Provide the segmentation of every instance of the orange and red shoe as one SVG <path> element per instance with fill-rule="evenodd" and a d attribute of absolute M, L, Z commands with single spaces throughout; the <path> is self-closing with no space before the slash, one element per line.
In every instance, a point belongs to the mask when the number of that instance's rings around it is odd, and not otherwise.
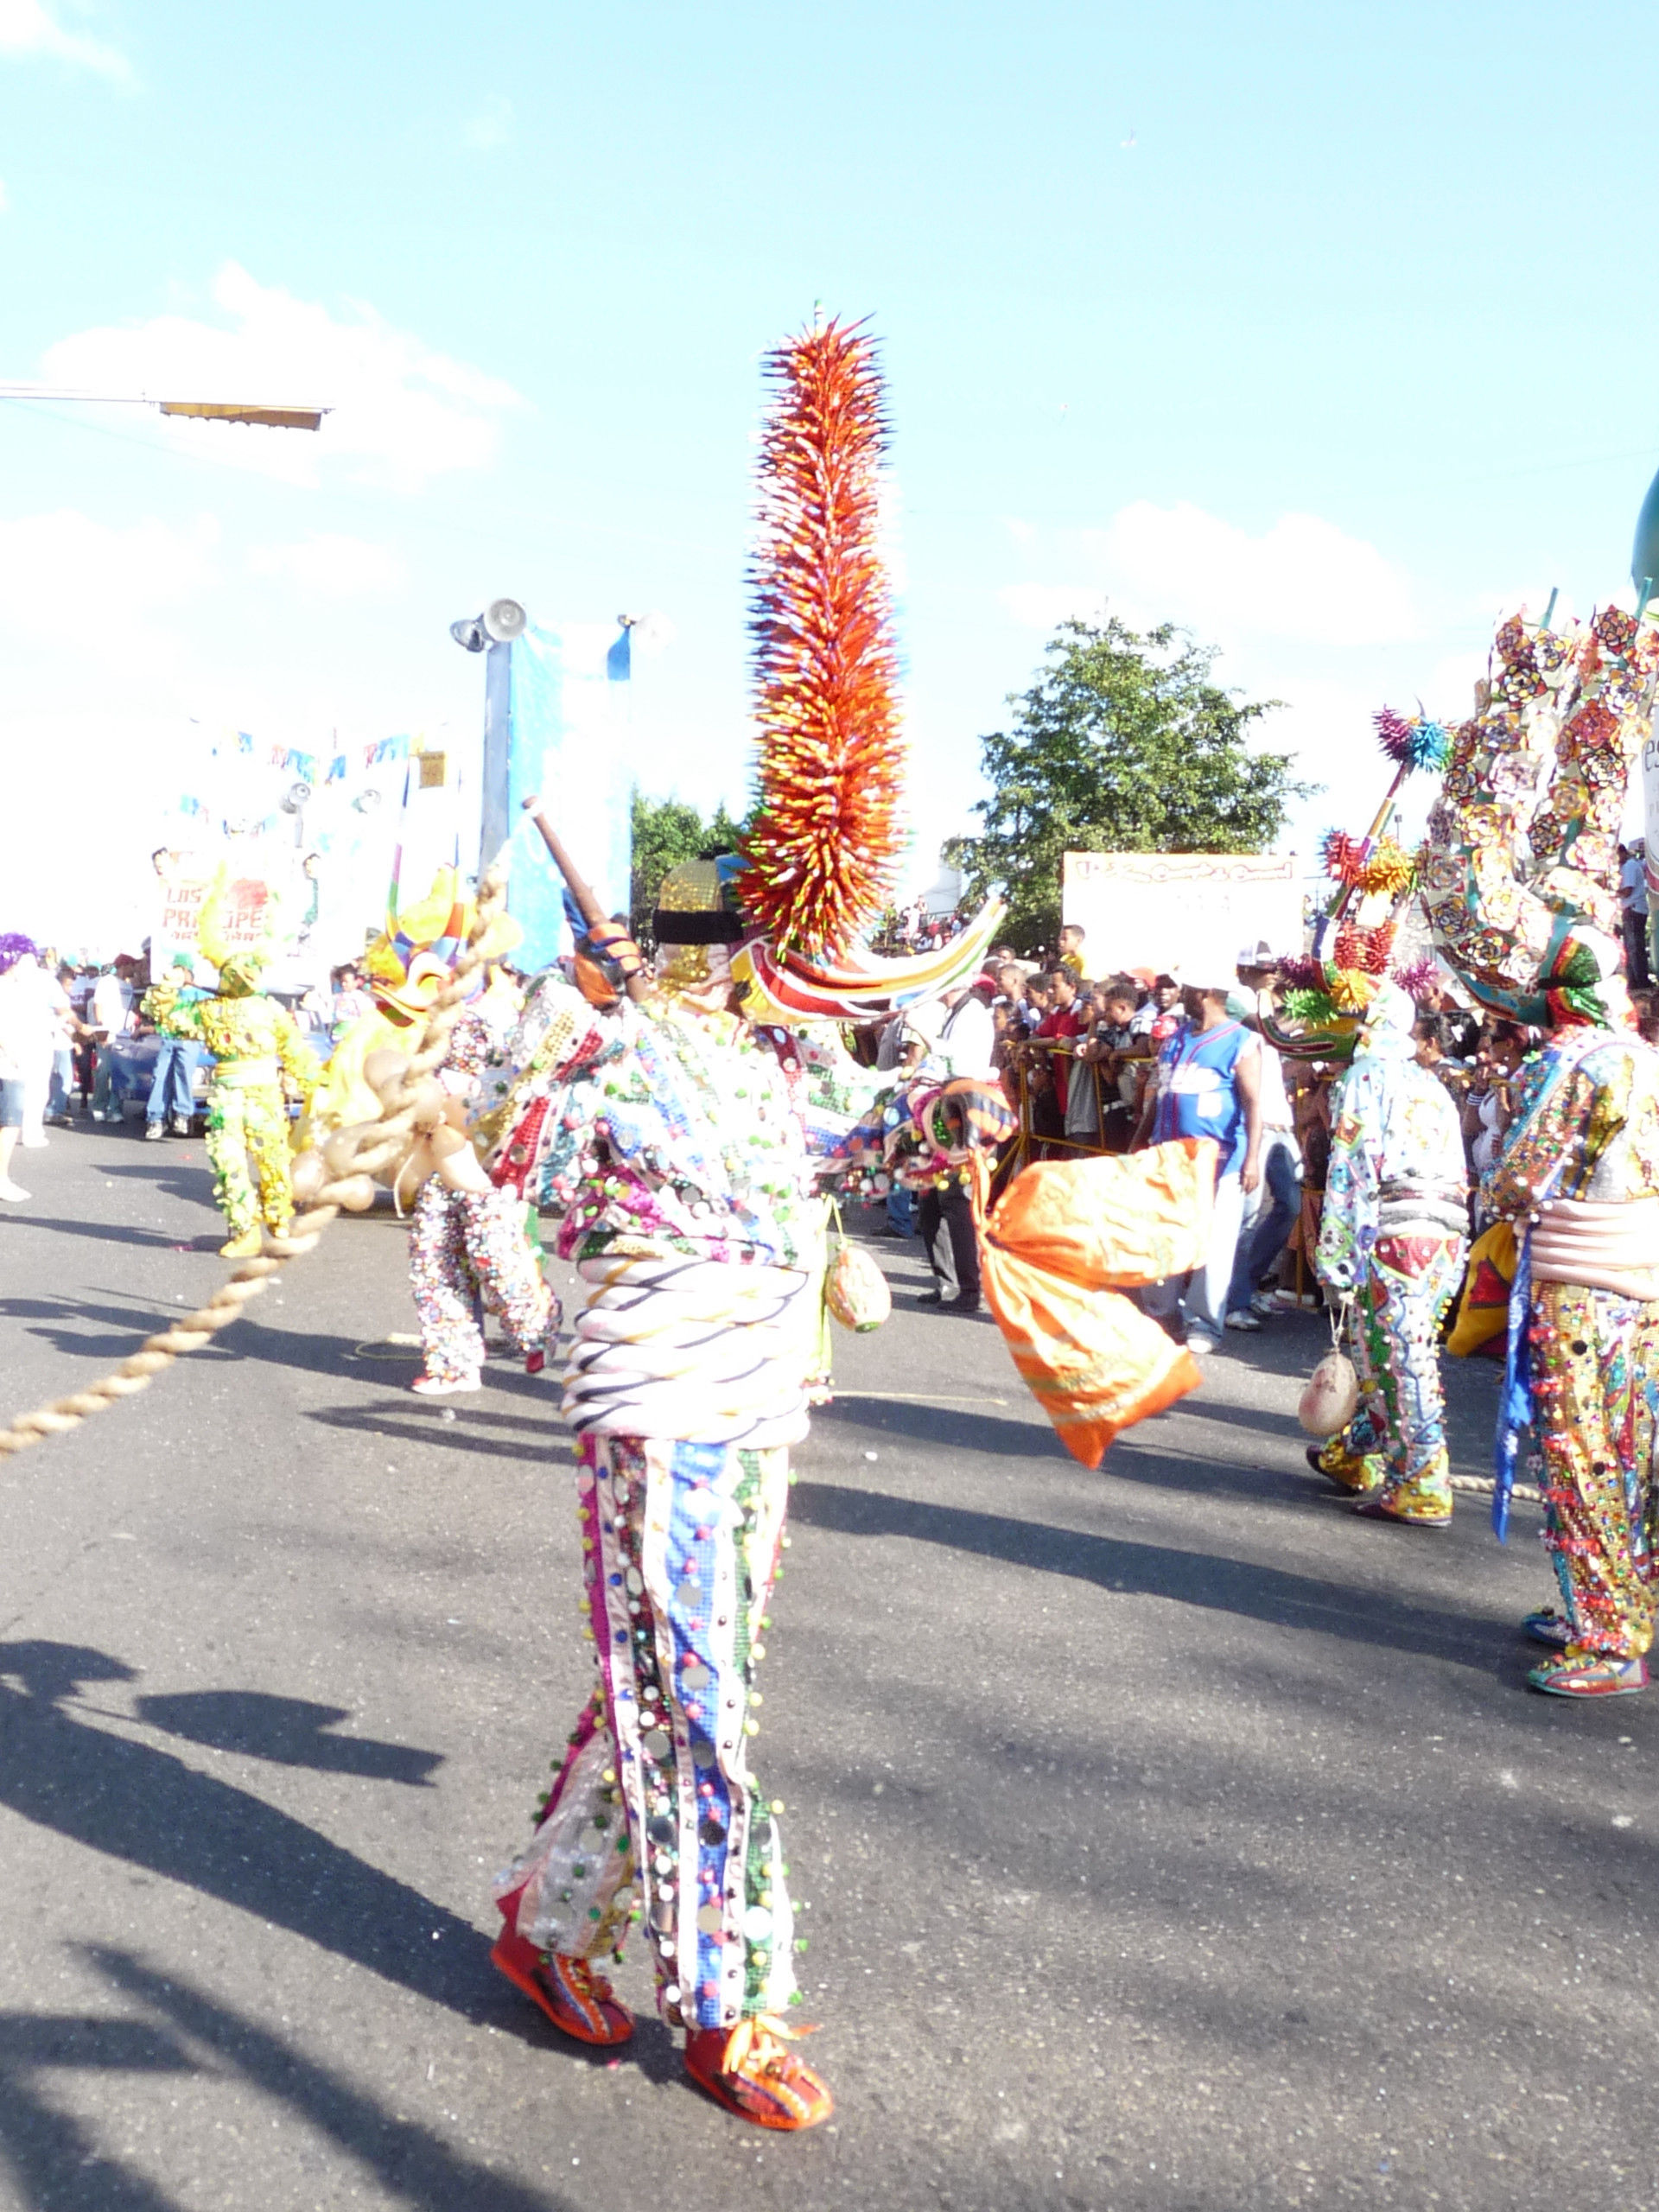
<path fill-rule="evenodd" d="M 741 2020 L 735 2027 L 690 2031 L 685 2048 L 685 2063 L 691 2078 L 728 2111 L 752 2123 L 772 2130 L 797 2132 L 818 2125 L 834 2113 L 833 2100 L 824 2082 L 787 2048 L 795 2037 L 780 2021 L 762 2015 Z"/>
<path fill-rule="evenodd" d="M 543 1952 L 520 1935 L 505 1929 L 491 1949 L 491 1961 L 501 1973 L 534 2002 L 560 2031 L 588 2044 L 604 2046 L 620 2044 L 633 2036 L 635 2024 L 632 2014 L 615 1999 L 610 1984 L 588 1961 L 573 1955 Z"/>

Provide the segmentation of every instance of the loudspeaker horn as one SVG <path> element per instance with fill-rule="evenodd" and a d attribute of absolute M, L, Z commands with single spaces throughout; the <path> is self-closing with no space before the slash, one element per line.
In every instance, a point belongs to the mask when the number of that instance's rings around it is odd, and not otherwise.
<path fill-rule="evenodd" d="M 492 641 L 508 644 L 522 634 L 527 626 L 528 618 L 525 609 L 519 602 L 509 598 L 500 598 L 490 603 L 482 618 L 485 629 Z"/>

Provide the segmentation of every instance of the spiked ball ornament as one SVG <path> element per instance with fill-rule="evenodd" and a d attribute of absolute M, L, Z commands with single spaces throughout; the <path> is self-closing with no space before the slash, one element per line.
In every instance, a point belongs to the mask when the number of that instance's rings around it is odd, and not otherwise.
<path fill-rule="evenodd" d="M 830 322 L 791 340 L 768 357 L 772 403 L 761 443 L 757 543 L 751 569 L 754 713 L 760 733 L 757 817 L 744 849 L 739 891 L 743 909 L 782 951 L 839 954 L 887 900 L 902 846 L 896 817 L 903 764 L 889 585 L 878 548 L 880 478 L 886 426 L 874 344 L 864 326 Z"/>

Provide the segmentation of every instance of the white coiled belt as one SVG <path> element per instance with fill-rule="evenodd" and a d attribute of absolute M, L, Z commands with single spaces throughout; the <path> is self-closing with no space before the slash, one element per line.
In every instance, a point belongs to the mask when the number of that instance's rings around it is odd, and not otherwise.
<path fill-rule="evenodd" d="M 1531 1262 L 1533 1280 L 1604 1289 L 1643 1300 L 1659 1300 L 1659 1196 L 1611 1205 L 1561 1198 L 1545 1202 L 1531 1231 Z"/>
<path fill-rule="evenodd" d="M 810 1338 L 813 1278 L 806 1270 L 741 1266 L 671 1256 L 607 1255 L 578 1263 L 588 1297 L 576 1320 L 562 1410 L 576 1431 L 707 1443 L 738 1443 L 757 1449 L 798 1443 L 809 1430 L 804 1384 Z"/>

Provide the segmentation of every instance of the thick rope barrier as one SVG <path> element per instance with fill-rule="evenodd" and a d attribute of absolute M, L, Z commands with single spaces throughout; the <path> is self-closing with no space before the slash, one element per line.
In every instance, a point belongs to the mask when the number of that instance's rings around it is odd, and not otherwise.
<path fill-rule="evenodd" d="M 342 1209 L 339 1200 L 351 1179 L 387 1166 L 403 1152 L 414 1128 L 415 1098 L 421 1082 L 447 1057 L 448 1037 L 464 1007 L 467 979 L 485 962 L 480 945 L 505 899 L 505 877 L 493 868 L 480 882 L 474 928 L 456 962 L 454 975 L 433 1000 L 418 1046 L 379 1119 L 359 1131 L 346 1170 L 330 1176 L 280 1239 L 268 1234 L 266 1252 L 240 1264 L 205 1304 L 147 1339 L 114 1370 L 67 1397 L 15 1417 L 0 1433 L 0 1456 L 9 1456 L 77 1427 L 84 1421 L 143 1389 L 184 1356 L 199 1350 L 242 1314 L 246 1306 L 288 1262 L 314 1249 Z"/>
<path fill-rule="evenodd" d="M 1494 1478 L 1457 1475 L 1452 1475 L 1450 1479 L 1452 1490 L 1491 1497 L 1495 1490 Z M 1517 1481 L 1512 1486 L 1510 1493 L 1513 1499 L 1537 1504 L 1542 1504 L 1541 1494 L 1536 1486 Z"/>

